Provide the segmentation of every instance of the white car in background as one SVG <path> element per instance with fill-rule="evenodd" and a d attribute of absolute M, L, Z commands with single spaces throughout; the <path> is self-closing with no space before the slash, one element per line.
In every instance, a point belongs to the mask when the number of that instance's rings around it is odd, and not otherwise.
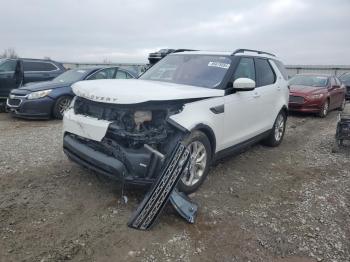
<path fill-rule="evenodd" d="M 260 141 L 269 146 L 278 146 L 283 139 L 287 117 L 289 93 L 287 80 L 288 76 L 281 61 L 273 55 L 262 51 L 240 49 L 233 52 L 208 52 L 198 51 L 170 54 L 145 72 L 139 79 L 119 80 L 104 80 L 79 82 L 73 85 L 73 90 L 76 96 L 70 107 L 64 114 L 64 151 L 70 159 L 90 169 L 110 177 L 122 179 L 127 183 L 144 184 L 151 184 L 156 180 L 164 160 L 171 152 L 177 142 L 181 141 L 186 144 L 191 153 L 191 161 L 189 171 L 183 176 L 178 184 L 178 190 L 187 193 L 191 193 L 198 189 L 207 176 L 210 164 L 217 159 L 239 151 L 243 148 Z"/>

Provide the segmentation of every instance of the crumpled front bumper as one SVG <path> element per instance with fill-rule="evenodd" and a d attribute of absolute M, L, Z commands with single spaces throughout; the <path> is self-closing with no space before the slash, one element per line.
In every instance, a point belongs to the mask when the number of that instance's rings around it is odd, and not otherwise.
<path fill-rule="evenodd" d="M 98 173 L 117 180 L 121 180 L 127 183 L 141 185 L 149 185 L 154 183 L 159 169 L 162 163 L 162 157 L 146 148 L 135 151 L 124 150 L 121 146 L 118 150 L 120 156 L 116 157 L 113 152 L 107 153 L 108 149 L 104 150 L 100 150 L 95 147 L 97 143 L 94 141 L 78 137 L 78 136 L 67 133 L 65 133 L 63 141 L 63 149 L 65 154 L 74 162 Z"/>

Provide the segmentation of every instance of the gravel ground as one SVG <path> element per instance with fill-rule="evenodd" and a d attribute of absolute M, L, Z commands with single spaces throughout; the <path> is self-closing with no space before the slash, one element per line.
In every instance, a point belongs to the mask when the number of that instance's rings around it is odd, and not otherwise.
<path fill-rule="evenodd" d="M 122 201 L 120 184 L 102 178 L 70 162 L 63 154 L 61 148 L 62 138 L 60 121 L 29 121 L 13 119 L 8 114 L 0 114 L 0 143 L 2 150 L 0 156 L 0 261 L 196 261 L 261 261 L 290 262 L 329 261 L 333 262 L 350 261 L 350 149 L 332 153 L 338 112 L 333 112 L 325 119 L 302 115 L 290 116 L 284 142 L 277 148 L 268 148 L 258 145 L 237 156 L 224 159 L 216 166 L 211 169 L 208 179 L 197 193 L 190 196 L 201 205 L 195 225 L 186 224 L 169 206 L 162 215 L 159 223 L 151 231 L 143 232 L 130 229 L 125 225 L 132 212 L 143 197 L 144 191 L 139 188 L 127 188 L 128 203 Z"/>

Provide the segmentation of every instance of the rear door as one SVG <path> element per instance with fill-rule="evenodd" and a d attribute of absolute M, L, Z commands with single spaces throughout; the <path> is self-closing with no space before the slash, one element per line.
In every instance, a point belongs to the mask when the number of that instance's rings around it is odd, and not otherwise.
<path fill-rule="evenodd" d="M 15 72 L 17 64 L 17 60 L 13 59 L 9 59 L 0 64 L 0 99 L 6 99 L 12 89 L 16 88 L 16 79 Z"/>
<path fill-rule="evenodd" d="M 282 94 L 281 87 L 278 83 L 277 76 L 269 60 L 265 58 L 255 58 L 256 78 L 256 89 L 260 99 L 256 99 L 255 107 L 259 109 L 259 119 L 257 120 L 259 124 L 257 127 L 259 134 L 272 128 L 274 122 L 280 109 L 278 104 L 279 98 Z"/>

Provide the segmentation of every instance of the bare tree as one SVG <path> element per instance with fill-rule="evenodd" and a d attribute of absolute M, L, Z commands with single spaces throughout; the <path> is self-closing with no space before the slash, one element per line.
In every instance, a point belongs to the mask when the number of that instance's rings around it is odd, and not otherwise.
<path fill-rule="evenodd" d="M 18 54 L 16 52 L 14 48 L 8 48 L 4 50 L 2 54 L 0 54 L 0 57 L 3 58 L 18 58 Z"/>

